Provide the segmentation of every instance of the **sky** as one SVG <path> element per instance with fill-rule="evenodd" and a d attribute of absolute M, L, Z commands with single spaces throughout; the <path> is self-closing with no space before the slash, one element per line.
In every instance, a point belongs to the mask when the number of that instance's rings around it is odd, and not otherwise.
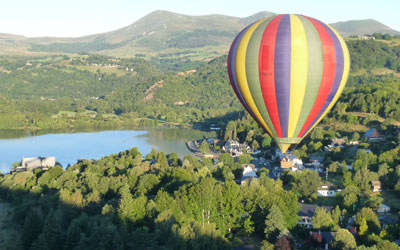
<path fill-rule="evenodd" d="M 261 11 L 268 11 L 278 13 L 302 14 L 316 18 L 326 23 L 351 20 L 367 19 L 372 18 L 400 32 L 400 20 L 398 12 L 400 8 L 400 0 L 273 0 L 195 0 L 87 0 L 0 0 L 0 33 L 8 33 L 31 37 L 42 36 L 65 37 L 76 37 L 110 31 L 129 25 L 146 15 L 156 10 L 165 10 L 188 15 L 220 14 L 239 17 L 245 17 Z"/>

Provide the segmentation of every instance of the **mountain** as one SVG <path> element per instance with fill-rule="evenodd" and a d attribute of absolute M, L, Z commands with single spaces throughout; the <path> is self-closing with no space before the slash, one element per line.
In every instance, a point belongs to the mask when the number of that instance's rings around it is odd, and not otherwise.
<path fill-rule="evenodd" d="M 68 52 L 91 51 L 106 51 L 105 53 L 126 55 L 127 52 L 134 53 L 168 53 L 176 51 L 209 47 L 213 50 L 225 50 L 239 30 L 245 26 L 241 22 L 241 18 L 219 15 L 192 16 L 184 15 L 166 11 L 159 10 L 151 13 L 132 24 L 123 28 L 114 31 L 72 39 L 67 38 L 63 39 L 53 40 L 50 44 L 46 39 L 36 38 L 26 42 L 32 43 L 32 51 L 47 51 L 51 52 L 56 51 Z"/>
<path fill-rule="evenodd" d="M 400 33 L 400 32 L 396 31 L 385 25 L 373 19 L 368 19 L 364 20 L 353 20 L 344 22 L 340 22 L 329 24 L 334 28 L 343 36 L 348 36 L 355 35 L 362 36 L 367 34 L 380 33 L 385 33 L 395 35 L 399 35 Z"/>
<path fill-rule="evenodd" d="M 246 26 L 265 17 L 271 16 L 276 14 L 275 13 L 266 11 L 262 11 L 264 12 L 259 12 L 250 16 L 243 18 L 240 21 L 240 23 Z"/>
<path fill-rule="evenodd" d="M 266 11 L 242 18 L 222 15 L 212 15 L 194 16 L 184 15 L 167 11 L 157 10 L 147 15 L 130 25 L 114 31 L 75 38 L 59 38 L 45 37 L 29 38 L 19 37 L 12 39 L 14 48 L 20 43 L 22 49 L 27 49 L 33 52 L 56 52 L 75 53 L 86 52 L 125 57 L 144 56 L 153 56 L 190 55 L 201 59 L 212 58 L 216 55 L 225 54 L 237 33 L 247 25 L 264 17 L 274 15 L 274 13 Z M 377 32 L 396 34 L 400 33 L 372 19 L 355 21 L 339 22 L 331 25 L 343 36 L 371 34 Z M 2 37 L 13 36 L 0 34 L 0 45 L 9 39 L 2 39 Z"/>
<path fill-rule="evenodd" d="M 18 35 L 4 33 L 0 33 L 0 40 L 16 40 L 25 39 L 26 37 Z"/>

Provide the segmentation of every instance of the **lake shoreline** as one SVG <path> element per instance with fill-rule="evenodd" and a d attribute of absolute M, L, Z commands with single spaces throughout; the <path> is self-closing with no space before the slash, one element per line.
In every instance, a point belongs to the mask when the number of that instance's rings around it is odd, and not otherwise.
<path fill-rule="evenodd" d="M 99 159 L 107 155 L 114 154 L 136 147 L 145 155 L 149 153 L 153 148 L 168 153 L 176 152 L 180 158 L 192 153 L 187 148 L 185 142 L 195 139 L 199 139 L 205 137 L 214 137 L 216 133 L 184 128 L 153 127 L 148 129 L 136 130 L 131 129 L 121 130 L 75 131 L 67 133 L 58 130 L 48 131 L 42 135 L 26 133 L 18 137 L 9 135 L 7 139 L 0 139 L 0 171 L 4 173 L 9 171 L 14 162 L 19 162 L 22 157 L 56 157 L 56 161 L 65 167 L 76 163 L 78 159 Z"/>

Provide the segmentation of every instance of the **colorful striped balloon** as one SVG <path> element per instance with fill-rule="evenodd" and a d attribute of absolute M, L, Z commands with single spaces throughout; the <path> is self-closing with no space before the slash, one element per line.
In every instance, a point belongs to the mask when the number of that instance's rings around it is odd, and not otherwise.
<path fill-rule="evenodd" d="M 301 15 L 285 14 L 262 19 L 248 26 L 239 33 L 231 45 L 228 58 L 228 71 L 232 87 L 244 107 L 252 116 L 275 140 L 282 152 L 286 152 L 290 145 L 299 143 L 319 122 L 329 111 L 336 102 L 344 87 L 348 77 L 350 65 L 350 59 L 347 47 L 344 41 L 333 28 L 315 19 Z"/>

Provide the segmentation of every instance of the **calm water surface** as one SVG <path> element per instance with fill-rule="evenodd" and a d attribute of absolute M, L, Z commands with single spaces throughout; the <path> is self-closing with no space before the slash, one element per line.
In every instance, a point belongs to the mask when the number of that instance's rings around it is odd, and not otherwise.
<path fill-rule="evenodd" d="M 20 161 L 22 157 L 55 156 L 57 161 L 61 163 L 65 168 L 68 164 L 75 164 L 78 158 L 89 159 L 96 159 L 134 147 L 137 147 L 144 156 L 153 148 L 167 153 L 176 152 L 181 158 L 190 153 L 186 147 L 185 142 L 189 140 L 203 138 L 201 137 L 216 136 L 212 133 L 189 129 L 173 128 L 160 128 L 143 131 L 124 130 L 95 132 L 75 133 L 49 134 L 37 136 L 28 136 L 20 138 L 14 138 L 0 139 L 0 169 L 3 173 L 8 172 L 14 162 Z"/>

